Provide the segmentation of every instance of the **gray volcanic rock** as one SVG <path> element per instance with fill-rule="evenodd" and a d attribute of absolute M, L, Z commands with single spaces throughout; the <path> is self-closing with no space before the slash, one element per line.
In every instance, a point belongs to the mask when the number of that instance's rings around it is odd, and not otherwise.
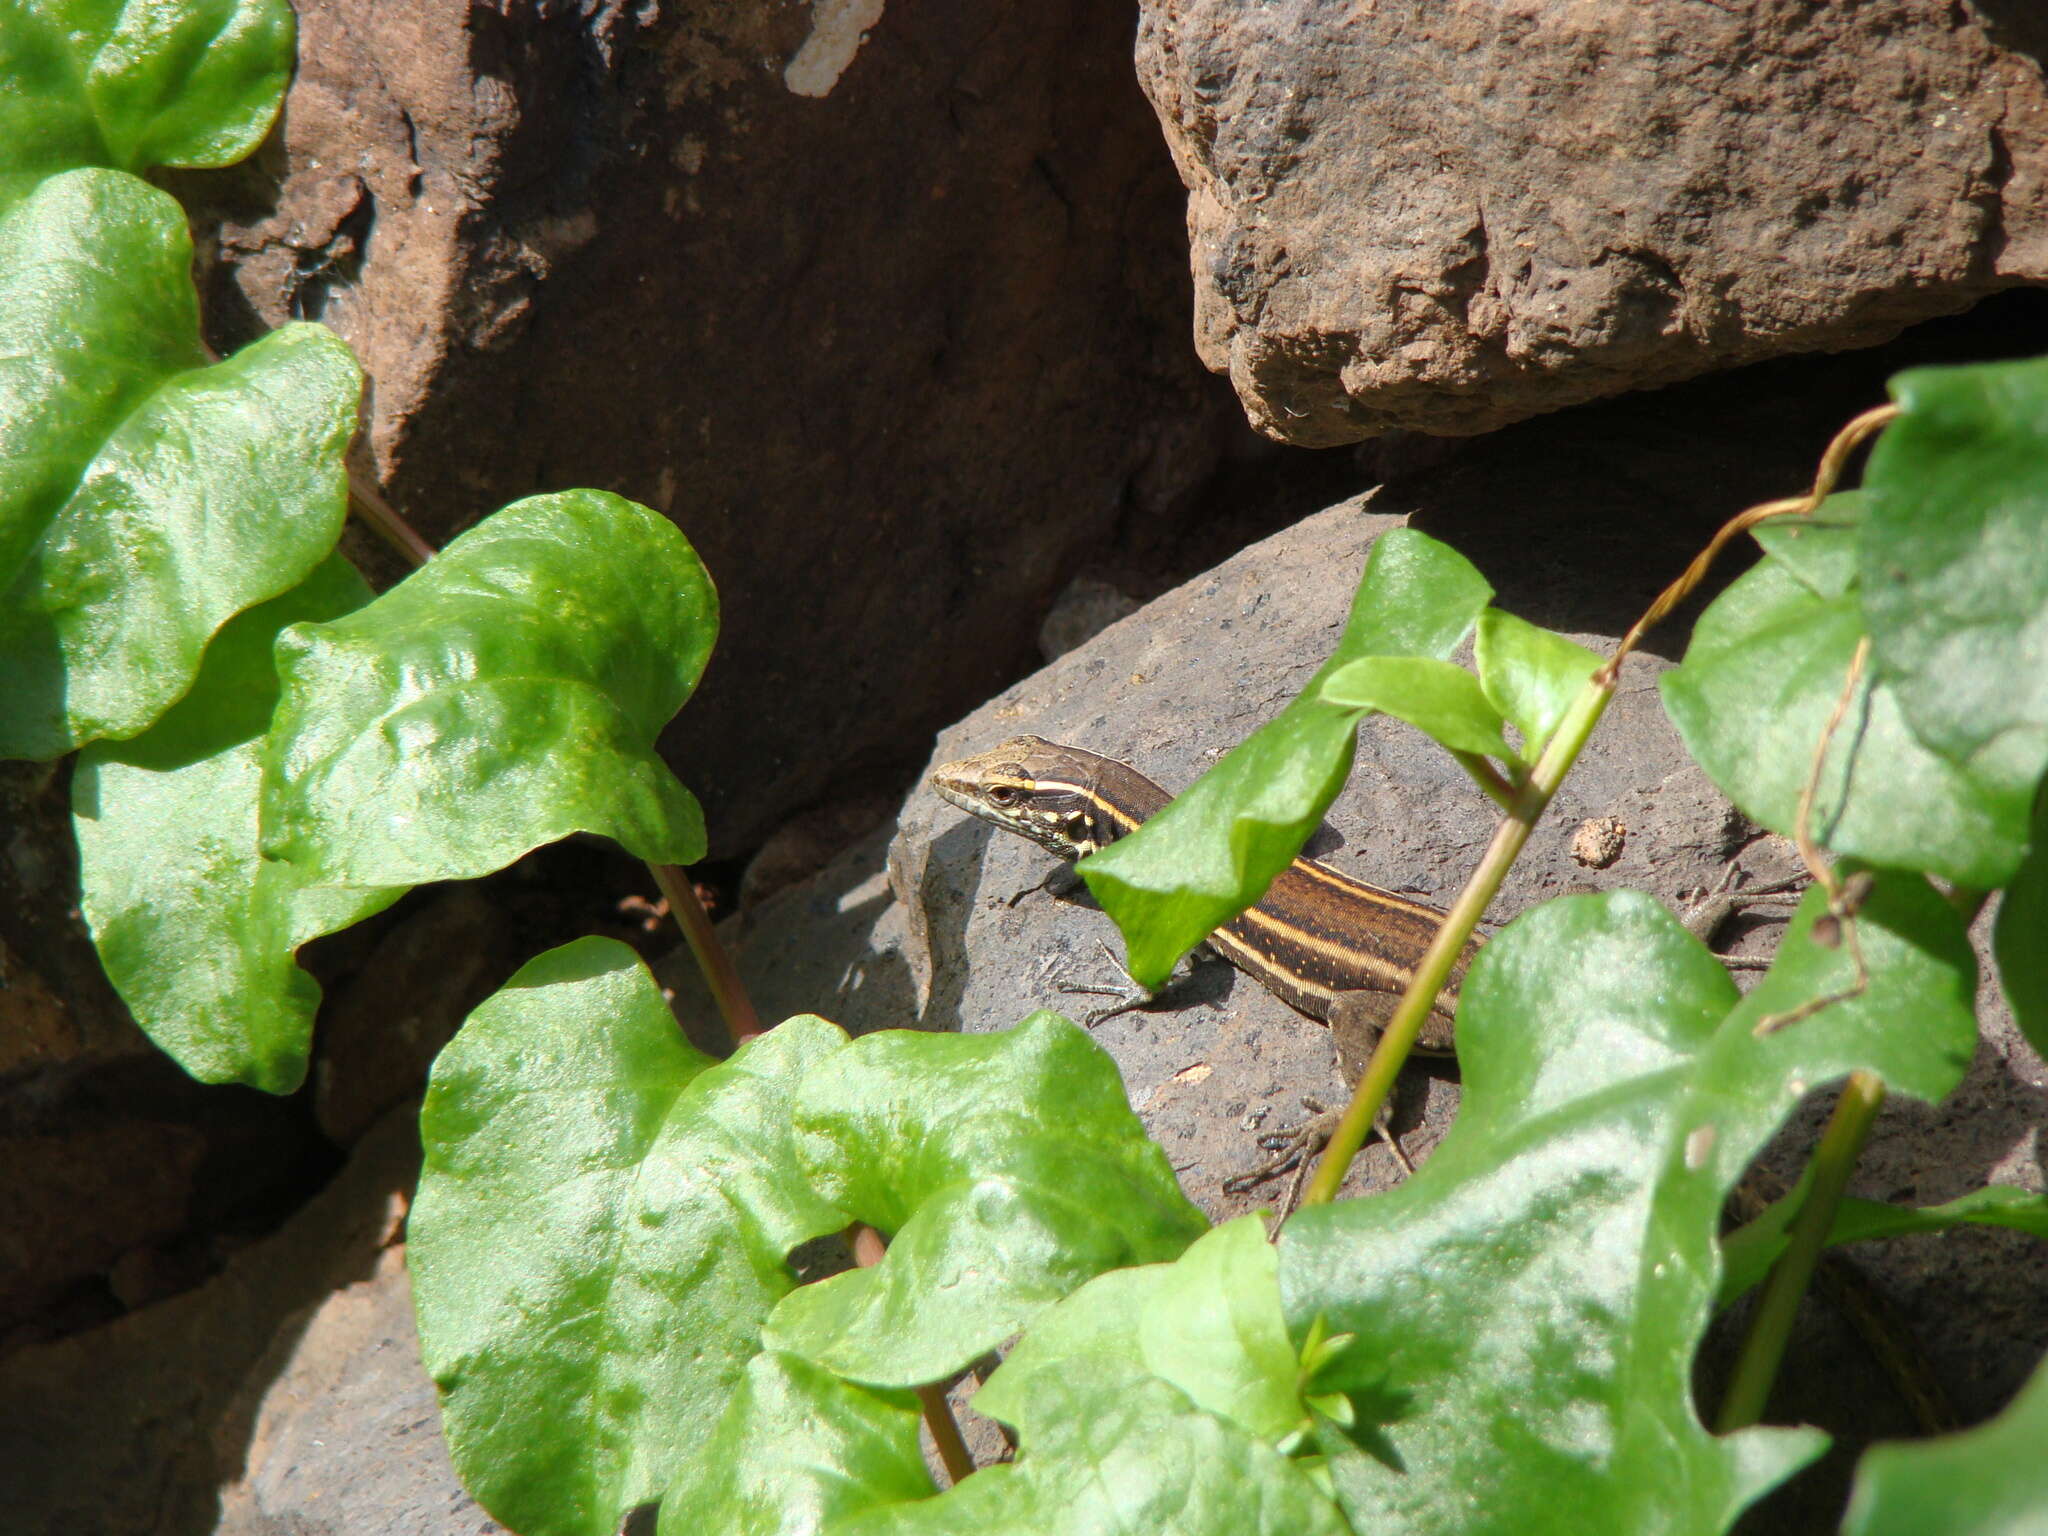
<path fill-rule="evenodd" d="M 1188 188 L 1198 347 L 1210 368 L 1228 373 L 1255 426 L 1287 442 L 1329 446 L 1397 428 L 1468 434 L 1581 400 L 1788 352 L 1869 344 L 2005 286 L 2048 278 L 2048 15 L 2029 0 L 1902 0 L 1822 7 L 1796 0 L 1544 0 L 1445 6 L 1414 0 L 1283 0 L 1250 8 L 1230 0 L 1143 0 L 1137 64 Z"/>

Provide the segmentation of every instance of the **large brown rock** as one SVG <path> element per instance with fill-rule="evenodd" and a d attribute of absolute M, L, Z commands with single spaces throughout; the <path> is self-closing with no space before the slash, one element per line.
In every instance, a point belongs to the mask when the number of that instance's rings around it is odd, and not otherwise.
<path fill-rule="evenodd" d="M 1076 0 L 1002 9 L 944 4 L 528 6 L 305 0 L 299 66 L 282 129 L 257 166 L 212 182 L 210 316 L 222 343 L 300 313 L 327 321 L 354 346 L 372 380 L 367 431 L 375 473 L 404 512 L 438 541 L 519 495 L 583 484 L 615 489 L 670 514 L 701 551 L 724 596 L 724 635 L 704 688 L 668 737 L 673 760 L 707 804 L 714 846 L 737 851 L 865 766 L 919 758 L 927 732 L 1029 664 L 1038 619 L 1091 546 L 1166 524 L 1243 424 L 1188 349 L 1178 186 L 1130 68 L 1131 12 Z"/>
<path fill-rule="evenodd" d="M 1800 0 L 1482 0 L 1456 4 L 1335 0 L 1143 0 L 1137 65 L 1188 188 L 1198 347 L 1210 368 L 1228 373 L 1255 426 L 1289 442 L 1328 446 L 1396 428 L 1473 433 L 1561 405 L 1775 354 L 1870 344 L 2003 286 L 2048 278 L 2048 16 L 2031 0 L 1887 0 L 1831 7 Z"/>

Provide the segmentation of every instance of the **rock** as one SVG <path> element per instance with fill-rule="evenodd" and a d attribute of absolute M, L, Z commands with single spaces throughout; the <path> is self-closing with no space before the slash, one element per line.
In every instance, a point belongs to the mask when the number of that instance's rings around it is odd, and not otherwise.
<path fill-rule="evenodd" d="M 1779 354 L 1871 344 L 2010 284 L 2048 280 L 2048 23 L 2036 7 L 1899 0 L 1864 7 L 1622 0 L 1447 7 L 1298 0 L 1247 8 L 1230 0 L 1142 0 L 1137 65 L 1187 187 L 1198 348 L 1211 369 L 1227 373 L 1259 430 L 1305 446 L 1348 442 L 1396 428 L 1472 434 L 1561 405 Z"/>
<path fill-rule="evenodd" d="M 317 1307 L 294 1338 L 283 1339 L 275 1375 L 264 1383 L 239 1479 L 224 1489 L 217 1536 L 499 1536 L 504 1531 L 464 1492 L 449 1461 L 434 1384 L 422 1368 L 403 1246 L 385 1249 L 370 1277 L 335 1292 Z"/>
<path fill-rule="evenodd" d="M 705 806 L 717 856 L 753 848 L 780 819 L 832 795 L 846 771 L 901 759 L 905 745 L 993 689 L 1029 657 L 1037 621 L 1087 545 L 1165 528 L 1246 427 L 1188 349 L 1178 188 L 1129 65 L 1129 13 L 1079 0 L 1019 8 L 682 4 L 529 7 L 310 0 L 300 5 L 300 64 L 278 136 L 252 168 L 179 181 L 209 199 L 198 219 L 217 261 L 203 280 L 220 345 L 297 314 L 324 320 L 354 346 L 370 377 L 369 467 L 401 510 L 437 542 L 532 490 L 594 484 L 670 514 L 703 555 L 723 595 L 724 632 L 704 686 L 664 743 Z M 357 554 L 392 575 L 391 558 L 357 542 Z"/>
<path fill-rule="evenodd" d="M 283 1393 L 305 1389 L 285 1368 L 293 1359 L 336 1361 L 333 1340 L 350 1337 L 369 1349 L 374 1330 L 346 1321 L 354 1303 L 343 1289 L 336 1320 L 330 1295 L 379 1271 L 379 1256 L 393 1239 L 419 1160 L 416 1106 L 405 1106 L 367 1134 L 338 1178 L 274 1235 L 240 1252 L 206 1285 L 87 1332 L 18 1351 L 0 1362 L 0 1462 L 7 1490 L 4 1523 L 11 1536 L 177 1536 L 214 1530 L 222 1512 L 221 1487 L 239 1478 L 273 1487 L 280 1474 L 267 1452 L 284 1434 L 274 1382 L 283 1374 Z M 394 1498 L 419 1486 L 406 1459 L 404 1391 L 378 1388 L 375 1402 L 353 1398 L 349 1413 L 361 1422 L 348 1446 L 374 1445 L 375 1454 L 355 1460 L 354 1472 L 372 1484 L 388 1478 Z M 324 1510 L 310 1505 L 292 1513 L 300 1523 L 241 1527 L 305 1533 L 400 1531 L 421 1536 L 492 1531 L 471 1505 L 463 1522 L 323 1525 Z M 417 1356 L 380 1352 L 359 1363 L 405 1376 L 392 1361 L 408 1358 L 418 1380 Z M 417 1505 L 460 1513 L 451 1477 L 436 1496 Z M 437 1427 L 421 1426 L 417 1442 L 439 1444 Z M 269 1427 L 272 1441 L 251 1442 L 257 1421 Z"/>
<path fill-rule="evenodd" d="M 1060 594 L 1040 626 L 1038 641 L 1040 658 L 1048 663 L 1087 642 L 1110 625 L 1136 611 L 1141 603 L 1108 582 L 1085 576 L 1075 578 Z"/>

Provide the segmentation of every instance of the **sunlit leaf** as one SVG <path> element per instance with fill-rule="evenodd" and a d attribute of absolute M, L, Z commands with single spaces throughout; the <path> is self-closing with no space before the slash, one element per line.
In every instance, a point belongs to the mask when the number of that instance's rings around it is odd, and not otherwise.
<path fill-rule="evenodd" d="M 480 1007 L 436 1063 L 420 1126 L 427 1159 L 408 1227 L 423 1360 L 442 1391 L 444 1425 L 455 1466 L 480 1504 L 523 1536 L 611 1536 L 625 1512 L 667 1489 L 686 1455 L 713 1434 L 760 1343 L 761 1320 L 795 1282 L 784 1258 L 793 1246 L 843 1226 L 848 1218 L 816 1194 L 799 1171 L 789 1128 L 789 1092 L 804 1071 L 846 1049 L 843 1032 L 817 1018 L 794 1018 L 717 1064 L 688 1046 L 646 968 L 622 944 L 589 938 L 539 956 Z"/>
<path fill-rule="evenodd" d="M 0 0 L 0 177 L 50 174 L 84 165 L 101 165 L 139 174 L 158 166 L 218 167 L 252 153 L 273 122 L 293 67 L 294 17 L 283 0 Z"/>
<path fill-rule="evenodd" d="M 1107 1269 L 1174 1258 L 1208 1226 L 1183 1195 L 1160 1148 L 1145 1137 L 1112 1061 L 1081 1029 L 1054 1015 L 1040 1012 L 1002 1033 L 957 1035 L 888 1031 L 862 1037 L 826 1072 L 806 1077 L 794 1110 L 804 1161 L 822 1196 L 890 1238 L 884 1262 L 806 1286 L 781 1302 L 769 1323 L 768 1340 L 848 1378 L 879 1386 L 917 1386 L 961 1369 L 1091 1277 Z"/>
<path fill-rule="evenodd" d="M 1768 559 L 1734 583 L 1700 618 L 1683 664 L 1659 680 L 1666 707 L 1694 756 L 1743 812 L 1780 834 L 1794 833 L 1801 799 L 1830 718 L 1842 698 L 1863 623 L 1855 593 L 1824 599 L 1775 560 Z M 1811 820 L 1811 832 L 1826 848 L 1873 863 L 1927 869 L 1968 885 L 1998 885 L 2011 876 L 2025 847 L 2028 798 L 1931 752 L 1906 728 L 1894 690 L 1865 672 L 1829 745 Z"/>
<path fill-rule="evenodd" d="M 912 1395 L 854 1386 L 795 1356 L 769 1351 L 751 1360 L 714 1435 L 689 1451 L 660 1505 L 660 1536 L 791 1536 L 818 1531 L 835 1521 L 871 1508 L 928 1497 L 936 1491 L 919 1446 L 919 1408 Z"/>
<path fill-rule="evenodd" d="M 1581 645 L 1491 606 L 1479 616 L 1475 638 L 1475 662 L 1486 697 L 1522 733 L 1524 756 L 1533 760 L 1602 661 L 1598 655 Z"/>
<path fill-rule="evenodd" d="M 689 864 L 705 851 L 701 810 L 654 750 L 656 737 L 693 691 L 715 640 L 718 604 L 709 578 L 684 536 L 659 514 L 609 493 L 583 490 L 529 498 L 492 515 L 375 602 L 332 624 L 294 626 L 278 642 L 284 690 L 266 758 L 263 818 L 265 853 L 298 863 L 323 884 L 391 885 L 487 875 L 537 846 L 579 831 L 602 834 L 649 862 Z"/>
<path fill-rule="evenodd" d="M 2048 358 L 1964 367 L 1917 369 L 1895 376 L 1890 388 L 1902 411 L 1874 446 L 1865 480 L 1867 499 L 1861 566 L 1863 611 L 1873 640 L 1875 670 L 1896 696 L 1908 726 L 1928 747 L 2007 796 L 2029 797 L 2048 763 Z"/>

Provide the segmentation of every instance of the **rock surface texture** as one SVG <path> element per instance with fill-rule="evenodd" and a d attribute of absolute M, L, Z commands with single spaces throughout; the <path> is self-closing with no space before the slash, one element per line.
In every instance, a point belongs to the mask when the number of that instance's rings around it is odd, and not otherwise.
<path fill-rule="evenodd" d="M 2033 0 L 1882 0 L 1839 6 L 1784 0 L 1521 0 L 1505 3 L 1321 0 L 1142 0 L 1137 63 L 1188 189 L 1198 348 L 1211 369 L 1228 373 L 1255 425 L 1271 436 L 1310 446 L 1350 442 L 1394 428 L 1469 434 L 1568 403 L 1782 353 L 1867 345 L 2005 286 L 2048 279 L 2048 17 Z"/>
<path fill-rule="evenodd" d="M 326 321 L 354 347 L 372 381 L 366 421 L 371 468 L 401 510 L 437 543 L 521 495 L 587 484 L 620 492 L 672 516 L 704 557 L 723 595 L 724 632 L 705 684 L 664 744 L 706 806 L 715 851 L 738 851 L 866 765 L 916 757 L 916 741 L 1029 662 L 1038 618 L 1092 545 L 1169 524 L 1230 443 L 1252 440 L 1227 393 L 1190 353 L 1178 186 L 1130 67 L 1130 12 L 1076 0 L 1021 7 L 671 4 L 532 6 L 309 0 L 300 5 L 301 63 L 280 131 L 254 166 L 194 183 L 213 205 L 208 314 L 224 346 L 297 314 Z"/>

